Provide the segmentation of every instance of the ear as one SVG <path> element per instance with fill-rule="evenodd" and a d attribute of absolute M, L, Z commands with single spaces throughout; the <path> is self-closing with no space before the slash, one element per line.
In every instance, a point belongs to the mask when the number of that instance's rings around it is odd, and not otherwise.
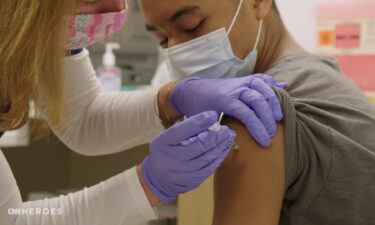
<path fill-rule="evenodd" d="M 256 15 L 258 19 L 265 19 L 267 17 L 270 12 L 272 8 L 273 0 L 254 0 L 254 8 Z"/>

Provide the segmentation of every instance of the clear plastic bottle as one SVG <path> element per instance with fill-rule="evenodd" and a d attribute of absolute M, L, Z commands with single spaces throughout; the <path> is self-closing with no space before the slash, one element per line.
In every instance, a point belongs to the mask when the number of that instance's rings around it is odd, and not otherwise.
<path fill-rule="evenodd" d="M 119 49 L 120 45 L 117 43 L 107 43 L 106 46 L 106 51 L 104 55 L 103 56 L 103 66 L 98 68 L 98 76 L 104 90 L 110 92 L 117 92 L 121 91 L 122 83 L 122 73 L 121 69 L 116 66 L 116 58 L 114 53 L 113 52 L 114 49 Z"/>

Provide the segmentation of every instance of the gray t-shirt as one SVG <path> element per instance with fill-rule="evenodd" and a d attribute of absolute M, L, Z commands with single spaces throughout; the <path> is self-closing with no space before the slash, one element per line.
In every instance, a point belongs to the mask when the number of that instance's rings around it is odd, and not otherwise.
<path fill-rule="evenodd" d="M 279 224 L 308 225 L 375 224 L 375 105 L 350 81 L 342 74 L 335 61 L 305 53 L 284 57 L 272 64 L 267 72 L 277 80 L 286 81 L 289 85 L 286 90 L 275 89 L 281 101 L 285 116 L 284 120 L 285 132 L 285 156 L 286 184 L 285 195 Z"/>

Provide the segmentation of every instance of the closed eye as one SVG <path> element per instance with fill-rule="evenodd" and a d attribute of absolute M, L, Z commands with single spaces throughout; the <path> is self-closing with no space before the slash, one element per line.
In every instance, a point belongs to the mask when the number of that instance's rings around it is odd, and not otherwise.
<path fill-rule="evenodd" d="M 203 20 L 199 22 L 199 24 L 195 27 L 191 29 L 188 29 L 182 30 L 186 33 L 190 35 L 192 35 L 196 34 L 199 30 L 204 24 L 206 20 L 207 19 L 203 19 Z M 160 46 L 164 47 L 162 48 L 167 48 L 168 42 L 168 38 L 165 38 L 164 40 L 160 42 Z"/>
<path fill-rule="evenodd" d="M 184 30 L 185 33 L 190 34 L 195 34 L 202 26 L 206 20 L 207 19 L 203 19 L 203 20 L 199 22 L 199 24 L 195 27 L 191 29 L 188 29 Z"/>

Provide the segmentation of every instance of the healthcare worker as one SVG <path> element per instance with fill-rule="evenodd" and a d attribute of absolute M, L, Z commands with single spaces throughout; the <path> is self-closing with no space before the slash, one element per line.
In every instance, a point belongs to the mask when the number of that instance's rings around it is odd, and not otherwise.
<path fill-rule="evenodd" d="M 217 130 L 210 127 L 219 120 L 218 112 L 223 112 L 242 121 L 259 144 L 267 146 L 276 132 L 275 121 L 281 120 L 283 116 L 277 99 L 274 93 L 266 83 L 278 86 L 286 86 L 262 75 L 237 79 L 209 80 L 197 78 L 169 83 L 157 90 L 126 93 L 106 93 L 100 88 L 87 51 L 84 47 L 104 39 L 124 26 L 127 13 L 123 0 L 88 1 L 62 0 L 2 0 L 0 7 L 0 130 L 4 131 L 16 128 L 24 124 L 27 119 L 30 99 L 34 101 L 38 115 L 42 115 L 49 123 L 53 130 L 62 141 L 78 153 L 89 155 L 101 155 L 114 153 L 138 145 L 149 142 L 150 152 L 142 164 L 89 188 L 64 196 L 36 201 L 22 202 L 17 184 L 5 158 L 0 151 L 0 224 L 9 225 L 53 225 L 136 224 L 156 218 L 153 207 L 159 204 L 173 201 L 179 194 L 187 192 L 197 187 L 216 170 L 230 150 L 235 136 L 234 132 L 224 126 L 219 126 Z M 186 86 L 195 85 L 194 93 L 200 93 L 200 99 L 190 99 Z M 173 125 L 175 121 L 181 119 L 184 115 L 190 117 L 183 122 Z M 66 58 L 62 60 L 63 48 L 68 49 Z M 162 124 L 170 128 L 162 132 Z"/>

